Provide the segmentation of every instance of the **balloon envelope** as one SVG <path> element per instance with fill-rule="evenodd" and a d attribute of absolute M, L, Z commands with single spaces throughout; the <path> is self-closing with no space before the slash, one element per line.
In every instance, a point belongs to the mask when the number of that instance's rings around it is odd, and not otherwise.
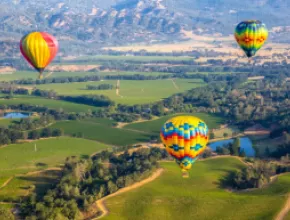
<path fill-rule="evenodd" d="M 20 50 L 25 59 L 40 73 L 40 77 L 43 71 L 48 64 L 53 60 L 57 53 L 58 49 L 58 43 L 56 39 L 54 37 L 47 33 L 43 32 L 31 32 L 23 37 L 20 42 Z"/>
<path fill-rule="evenodd" d="M 260 21 L 256 20 L 247 20 L 249 21 L 244 21 L 238 24 L 235 30 L 235 38 L 240 47 L 243 49 L 248 58 L 249 58 L 255 55 L 258 50 L 263 46 L 268 37 L 268 31 L 265 24 Z"/>
<path fill-rule="evenodd" d="M 190 169 L 193 163 L 197 160 L 199 155 L 206 149 L 209 137 L 208 136 L 208 128 L 204 121 L 196 117 L 190 116 L 177 116 L 167 121 L 163 126 L 160 135 L 162 141 L 165 146 L 168 153 L 175 158 L 177 163 L 184 172 Z"/>

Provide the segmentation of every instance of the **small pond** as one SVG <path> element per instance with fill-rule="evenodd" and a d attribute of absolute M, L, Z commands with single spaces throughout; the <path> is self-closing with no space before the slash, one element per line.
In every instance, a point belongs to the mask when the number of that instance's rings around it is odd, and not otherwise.
<path fill-rule="evenodd" d="M 1 118 L 10 119 L 15 119 L 26 118 L 30 117 L 31 114 L 30 113 L 20 112 L 7 112 L 9 113 L 4 113 L 4 116 Z"/>
<path fill-rule="evenodd" d="M 241 138 L 240 139 L 241 150 L 242 149 L 244 150 L 247 157 L 254 157 L 255 155 L 255 149 L 254 151 L 253 146 L 251 140 L 247 137 L 243 137 Z M 233 142 L 235 140 L 231 139 L 227 139 L 229 140 L 223 140 L 214 142 L 209 144 L 209 147 L 214 151 L 215 151 L 217 147 L 221 147 L 228 144 Z"/>

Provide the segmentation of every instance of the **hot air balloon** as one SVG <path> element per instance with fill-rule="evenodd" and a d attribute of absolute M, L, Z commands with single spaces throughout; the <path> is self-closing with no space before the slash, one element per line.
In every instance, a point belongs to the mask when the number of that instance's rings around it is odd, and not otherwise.
<path fill-rule="evenodd" d="M 183 177 L 188 177 L 188 171 L 191 167 L 193 163 L 197 160 L 200 154 L 206 149 L 209 137 L 208 136 L 208 128 L 204 121 L 196 117 L 190 116 L 177 116 L 172 118 L 165 123 L 162 128 L 160 134 L 161 139 L 168 153 L 175 158 L 176 162 L 181 168 L 183 173 Z"/>
<path fill-rule="evenodd" d="M 238 24 L 235 30 L 235 38 L 240 47 L 242 48 L 248 58 L 253 57 L 256 53 L 264 44 L 268 37 L 268 31 L 265 24 L 260 21 L 256 20 L 247 20 L 249 21 L 244 21 Z"/>
<path fill-rule="evenodd" d="M 42 77 L 42 73 L 47 65 L 54 59 L 58 50 L 58 43 L 56 39 L 54 37 L 47 33 L 43 32 L 31 32 L 23 37 L 20 42 L 20 50 L 25 59 L 39 72 L 39 79 L 43 78 Z"/>

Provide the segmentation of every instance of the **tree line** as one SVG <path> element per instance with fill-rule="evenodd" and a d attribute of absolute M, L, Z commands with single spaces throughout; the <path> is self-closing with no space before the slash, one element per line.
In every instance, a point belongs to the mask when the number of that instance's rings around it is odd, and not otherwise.
<path fill-rule="evenodd" d="M 111 90 L 115 87 L 113 85 L 109 84 L 102 84 L 98 85 L 88 85 L 86 86 L 87 90 Z"/>

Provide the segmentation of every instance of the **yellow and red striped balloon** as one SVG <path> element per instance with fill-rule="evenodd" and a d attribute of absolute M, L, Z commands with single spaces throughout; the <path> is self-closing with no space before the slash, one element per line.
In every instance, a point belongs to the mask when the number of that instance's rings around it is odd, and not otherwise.
<path fill-rule="evenodd" d="M 175 158 L 177 163 L 180 167 L 185 175 L 186 178 L 188 175 L 187 171 L 191 168 L 192 165 L 204 151 L 206 149 L 209 138 L 208 135 L 208 128 L 204 121 L 196 117 L 190 116 L 176 116 L 167 121 L 163 126 L 161 130 L 160 135 L 162 141 L 168 153 Z"/>
<path fill-rule="evenodd" d="M 31 32 L 23 37 L 20 42 L 20 50 L 25 59 L 39 72 L 39 77 L 41 80 L 42 76 L 42 73 L 48 64 L 53 60 L 56 55 L 58 51 L 58 43 L 56 39 L 51 35 L 47 33 L 43 32 Z"/>

